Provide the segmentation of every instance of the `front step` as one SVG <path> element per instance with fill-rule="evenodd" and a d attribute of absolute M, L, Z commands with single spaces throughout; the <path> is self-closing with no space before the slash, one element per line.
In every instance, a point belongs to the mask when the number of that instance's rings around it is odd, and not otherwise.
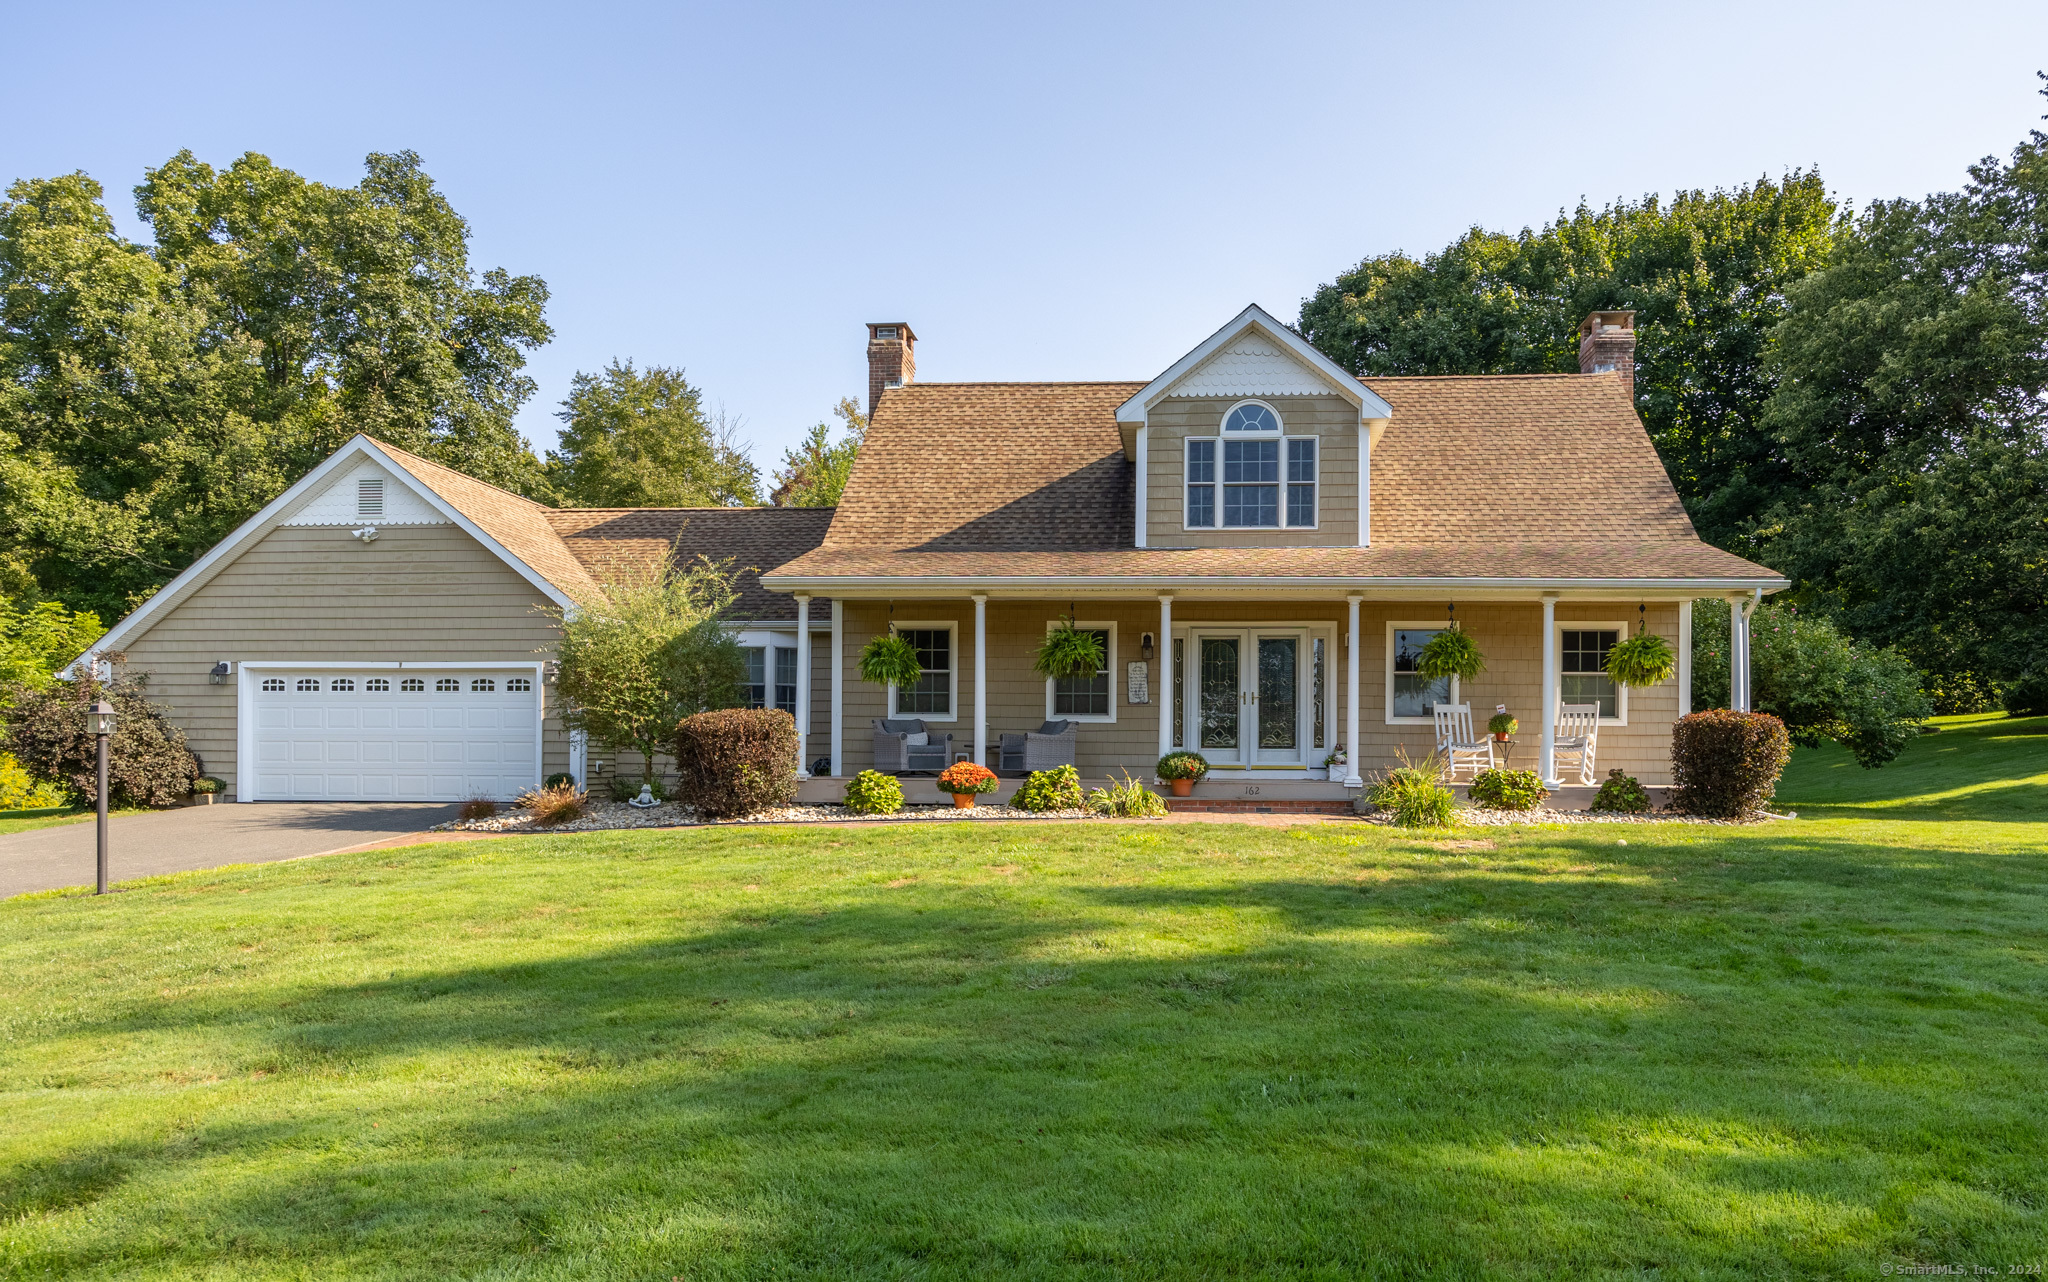
<path fill-rule="evenodd" d="M 1294 814 L 1333 815 L 1352 815 L 1354 811 L 1351 801 L 1319 799 L 1292 799 L 1276 798 L 1269 800 L 1186 798 L 1166 797 L 1169 812 L 1177 813 Z"/>

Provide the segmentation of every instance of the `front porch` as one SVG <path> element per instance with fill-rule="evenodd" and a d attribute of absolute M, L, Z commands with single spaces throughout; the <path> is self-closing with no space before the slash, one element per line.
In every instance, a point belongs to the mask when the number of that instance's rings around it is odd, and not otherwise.
<path fill-rule="evenodd" d="M 798 646 L 824 645 L 825 691 L 799 686 L 798 727 L 814 727 L 813 699 L 825 701 L 824 734 L 803 735 L 802 756 L 821 776 L 803 778 L 803 800 L 838 800 L 847 778 L 874 764 L 874 721 L 918 719 L 951 760 L 976 760 L 1002 773 L 1001 736 L 1039 729 L 1045 721 L 1075 722 L 1074 765 L 1090 784 L 1127 772 L 1149 783 L 1157 757 L 1177 748 L 1201 752 L 1212 768 L 1191 799 L 1212 804 L 1348 802 L 1374 773 L 1433 751 L 1432 702 L 1469 703 L 1477 727 L 1503 705 L 1522 723 L 1501 764 L 1538 772 L 1566 807 L 1577 799 L 1556 772 L 1549 734 L 1562 703 L 1602 699 L 1595 781 L 1617 766 L 1652 786 L 1667 784 L 1670 725 L 1689 709 L 1690 591 L 1662 585 L 1619 599 L 1612 591 L 1467 589 L 1428 600 L 1384 590 L 1307 595 L 1197 590 L 1058 598 L 972 591 L 957 596 L 837 597 L 830 602 L 830 631 L 812 635 L 810 596 L 798 594 Z M 1638 620 L 1673 643 L 1681 664 L 1675 678 L 1648 688 L 1618 689 L 1596 670 L 1601 648 L 1633 630 Z M 1106 663 L 1093 679 L 1052 683 L 1033 670 L 1033 655 L 1046 630 L 1067 617 L 1103 638 Z M 1469 682 L 1424 683 L 1412 670 L 1414 650 L 1453 612 L 1486 657 L 1486 671 Z M 858 655 L 868 640 L 893 631 L 919 648 L 924 674 L 914 689 L 879 688 L 859 680 Z M 944 801 L 924 771 L 903 777 L 911 803 Z M 1340 747 L 1349 757 L 1325 778 L 1324 763 Z M 995 798 L 1008 798 L 1021 778 L 1005 778 Z M 802 654 L 797 670 L 812 671 L 811 656 Z"/>

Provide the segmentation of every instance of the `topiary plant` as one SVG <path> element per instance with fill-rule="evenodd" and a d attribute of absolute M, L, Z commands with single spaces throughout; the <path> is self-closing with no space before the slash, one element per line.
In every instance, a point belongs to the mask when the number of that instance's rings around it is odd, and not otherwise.
<path fill-rule="evenodd" d="M 1592 811 L 1637 814 L 1648 813 L 1652 808 L 1648 793 L 1639 781 L 1619 768 L 1612 768 L 1590 807 Z"/>
<path fill-rule="evenodd" d="M 1199 780 L 1205 777 L 1211 767 L 1205 758 L 1198 753 L 1186 750 L 1177 750 L 1160 757 L 1155 767 L 1156 778 L 1167 781 L 1180 779 Z"/>
<path fill-rule="evenodd" d="M 1477 646 L 1458 624 L 1454 623 L 1435 634 L 1423 647 L 1416 659 L 1416 671 L 1427 682 L 1453 677 L 1469 681 L 1484 672 L 1484 659 Z"/>
<path fill-rule="evenodd" d="M 1014 795 L 1010 804 L 1019 809 L 1034 812 L 1081 809 L 1083 802 L 1083 795 L 1077 768 L 1071 765 L 1063 765 L 1051 770 L 1031 773 Z"/>
<path fill-rule="evenodd" d="M 875 637 L 863 647 L 859 660 L 859 670 L 863 680 L 872 684 L 907 689 L 918 681 L 923 672 L 915 648 L 908 640 L 896 634 L 891 633 Z"/>
<path fill-rule="evenodd" d="M 1094 632 L 1077 629 L 1070 615 L 1048 631 L 1035 656 L 1034 669 L 1042 675 L 1057 680 L 1094 676 L 1104 665 L 1106 658 L 1101 638 Z"/>
<path fill-rule="evenodd" d="M 1524 811 L 1534 808 L 1550 795 L 1535 772 L 1497 768 L 1483 771 L 1476 775 L 1469 789 L 1472 800 L 1491 809 Z"/>
<path fill-rule="evenodd" d="M 899 812 L 905 803 L 900 782 L 893 776 L 870 769 L 861 771 L 847 784 L 844 802 L 848 809 L 860 814 L 887 814 Z"/>

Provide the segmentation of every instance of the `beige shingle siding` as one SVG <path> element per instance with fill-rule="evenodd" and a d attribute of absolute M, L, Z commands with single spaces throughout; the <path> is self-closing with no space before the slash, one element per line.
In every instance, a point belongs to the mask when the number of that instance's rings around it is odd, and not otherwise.
<path fill-rule="evenodd" d="M 149 673 L 151 697 L 165 704 L 210 773 L 235 784 L 237 684 L 211 685 L 206 674 L 216 661 L 538 661 L 553 649 L 557 630 L 542 610 L 550 604 L 535 588 L 458 527 L 392 526 L 367 545 L 338 527 L 285 527 L 272 530 L 152 623 L 126 646 L 131 671 Z M 559 723 L 553 686 L 547 686 L 543 744 L 544 772 L 567 769 L 567 742 Z"/>
<path fill-rule="evenodd" d="M 1304 530 L 1184 529 L 1185 441 L 1190 437 L 1218 438 L 1221 419 L 1241 398 L 1167 398 L 1153 407 L 1148 416 L 1148 547 L 1288 547 L 1308 545 L 1357 545 L 1359 532 L 1357 508 L 1358 418 L 1356 407 L 1338 397 L 1272 397 L 1261 398 L 1281 415 L 1285 435 L 1290 438 L 1313 436 L 1318 439 L 1319 468 L 1317 528 Z M 1282 509 L 1284 513 L 1285 459 L 1282 463 Z M 1221 520 L 1220 492 L 1217 511 Z"/>

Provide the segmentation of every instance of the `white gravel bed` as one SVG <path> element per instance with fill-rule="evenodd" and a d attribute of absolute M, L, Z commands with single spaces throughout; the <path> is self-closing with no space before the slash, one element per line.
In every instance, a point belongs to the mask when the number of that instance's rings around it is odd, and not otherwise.
<path fill-rule="evenodd" d="M 894 814 L 872 815 L 858 814 L 840 803 L 778 807 L 750 816 L 721 822 L 728 824 L 1046 819 L 1082 819 L 1095 817 L 1085 809 L 1034 812 L 1000 804 L 981 804 L 963 809 L 948 805 L 911 805 Z M 579 832 L 693 825 L 701 822 L 691 808 L 667 802 L 645 809 L 618 802 L 595 802 L 582 818 L 550 827 L 537 826 L 527 811 L 508 808 L 492 818 L 467 821 L 456 820 L 437 826 L 434 831 L 521 832 Z"/>
<path fill-rule="evenodd" d="M 1796 814 L 1760 812 L 1746 819 L 1716 819 L 1668 811 L 1632 814 L 1614 812 L 1562 811 L 1541 807 L 1523 811 L 1502 810 L 1477 807 L 1459 807 L 1454 814 L 1453 825 L 1491 826 L 1673 823 L 1713 826 L 1747 826 L 1762 822 L 1796 818 Z M 1389 826 L 1395 825 L 1392 817 L 1384 812 L 1362 816 L 1366 822 Z"/>

